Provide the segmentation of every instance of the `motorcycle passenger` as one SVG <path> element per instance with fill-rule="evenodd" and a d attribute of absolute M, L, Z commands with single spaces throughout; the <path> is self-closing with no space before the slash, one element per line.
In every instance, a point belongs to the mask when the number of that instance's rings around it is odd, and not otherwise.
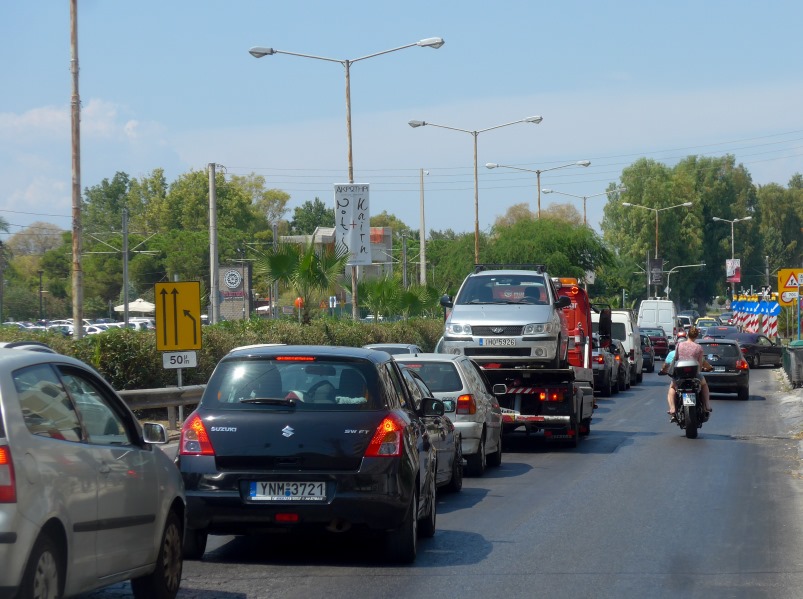
<path fill-rule="evenodd" d="M 697 377 L 701 384 L 701 395 L 705 411 L 709 413 L 713 411 L 710 405 L 708 386 L 702 372 L 711 370 L 710 366 L 704 357 L 702 346 L 696 343 L 699 333 L 699 329 L 693 325 L 689 330 L 687 336 L 679 333 L 675 351 L 668 354 L 662 372 L 666 370 L 673 360 L 677 361 L 686 360 L 693 360 L 697 361 L 700 367 Z M 672 380 L 667 397 L 669 408 L 670 420 L 674 422 L 676 418 L 675 409 L 676 383 Z M 686 342 L 680 343 L 682 337 L 686 337 Z"/>

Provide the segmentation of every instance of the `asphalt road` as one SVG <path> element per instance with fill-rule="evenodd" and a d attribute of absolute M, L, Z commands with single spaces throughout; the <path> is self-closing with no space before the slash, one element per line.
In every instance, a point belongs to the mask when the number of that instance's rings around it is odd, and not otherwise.
<path fill-rule="evenodd" d="M 502 598 L 563 597 L 803 598 L 803 473 L 799 433 L 803 428 L 803 390 L 784 391 L 779 369 L 752 370 L 750 401 L 741 403 L 732 396 L 713 396 L 714 413 L 696 440 L 688 440 L 665 415 L 666 378 L 647 373 L 642 384 L 608 399 L 599 398 L 590 436 L 575 449 L 545 443 L 542 437 L 507 437 L 502 466 L 479 478 L 466 478 L 462 493 L 439 496 L 438 529 L 434 538 L 420 541 L 418 561 L 410 567 L 385 566 L 374 541 L 349 536 L 301 538 L 282 537 L 212 537 L 203 560 L 185 562 L 181 599 L 311 598 L 464 597 Z M 96 599 L 132 596 L 127 583 L 82 597 Z"/>

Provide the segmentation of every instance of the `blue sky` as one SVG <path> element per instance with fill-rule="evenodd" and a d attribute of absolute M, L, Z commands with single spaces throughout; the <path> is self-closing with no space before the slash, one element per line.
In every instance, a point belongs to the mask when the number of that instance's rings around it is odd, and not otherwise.
<path fill-rule="evenodd" d="M 795 172 L 803 172 L 803 40 L 799 32 L 803 3 L 791 1 L 612 1 L 534 2 L 514 1 L 300 2 L 180 0 L 78 0 L 80 85 L 82 108 L 82 189 L 122 171 L 136 178 L 163 167 L 169 180 L 214 161 L 233 174 L 257 173 L 291 195 L 290 209 L 316 197 L 333 204 L 333 184 L 347 182 L 344 69 L 340 64 L 286 55 L 253 58 L 247 51 L 254 45 L 348 61 L 434 36 L 447 41 L 441 49 L 413 47 L 358 62 L 351 67 L 354 181 L 371 184 L 371 213 L 388 211 L 416 230 L 419 226 L 420 168 L 430 172 L 424 179 L 427 230 L 474 231 L 473 135 L 436 127 L 410 128 L 408 120 L 420 120 L 474 132 L 539 114 L 542 124 L 517 124 L 478 134 L 480 229 L 485 230 L 513 204 L 527 202 L 536 209 L 535 174 L 507 169 L 486 170 L 487 162 L 540 170 L 588 159 L 592 166 L 543 172 L 541 186 L 579 196 L 601 193 L 632 162 L 645 156 L 671 165 L 688 154 L 735 155 L 759 184 L 786 183 Z M 69 1 L 1 1 L 0 6 L 0 87 L 5 91 L 0 106 L 0 213 L 11 225 L 11 234 L 37 220 L 71 229 L 70 78 Z M 588 199 L 589 223 L 598 230 L 605 196 Z M 553 202 L 572 204 L 582 212 L 582 199 L 542 194 L 542 208 Z"/>

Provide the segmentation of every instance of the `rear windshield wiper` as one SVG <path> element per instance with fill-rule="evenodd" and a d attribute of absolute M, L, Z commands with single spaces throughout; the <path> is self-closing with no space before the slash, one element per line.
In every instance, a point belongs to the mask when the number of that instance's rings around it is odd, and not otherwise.
<path fill-rule="evenodd" d="M 270 405 L 276 405 L 295 406 L 296 402 L 295 398 L 265 398 L 256 397 L 252 398 L 245 398 L 240 400 L 240 403 Z"/>

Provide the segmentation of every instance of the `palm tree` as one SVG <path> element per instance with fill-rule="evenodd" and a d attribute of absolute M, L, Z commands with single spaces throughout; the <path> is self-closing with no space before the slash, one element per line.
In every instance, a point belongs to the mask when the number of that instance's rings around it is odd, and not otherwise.
<path fill-rule="evenodd" d="M 257 276 L 264 276 L 269 284 L 277 282 L 287 285 L 303 300 L 302 322 L 309 324 L 311 317 L 310 308 L 322 298 L 335 292 L 344 273 L 349 257 L 348 249 L 332 246 L 316 249 L 313 240 L 306 245 L 300 245 L 285 243 L 279 244 L 275 250 L 271 250 L 255 261 L 254 269 Z"/>

